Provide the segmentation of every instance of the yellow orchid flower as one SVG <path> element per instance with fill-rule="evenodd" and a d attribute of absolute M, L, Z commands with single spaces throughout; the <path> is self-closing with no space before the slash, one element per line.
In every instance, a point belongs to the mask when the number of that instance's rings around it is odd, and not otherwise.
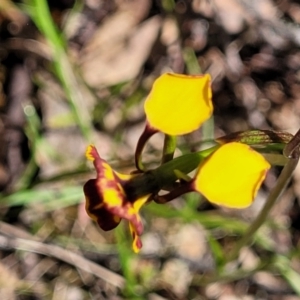
<path fill-rule="evenodd" d="M 211 79 L 209 74 L 194 76 L 167 73 L 162 75 L 156 80 L 144 106 L 147 119 L 145 128 L 138 141 L 135 154 L 136 168 L 143 174 L 135 175 L 126 175 L 115 172 L 108 163 L 100 157 L 95 147 L 91 145 L 87 148 L 86 157 L 93 162 L 98 177 L 90 180 L 84 185 L 84 192 L 86 199 L 86 210 L 89 216 L 96 221 L 103 230 L 113 230 L 123 218 L 129 221 L 129 226 L 133 239 L 133 251 L 138 252 L 142 246 L 140 237 L 143 231 L 143 226 L 139 212 L 141 208 L 150 198 L 159 203 L 166 203 L 185 193 L 196 191 L 205 196 L 207 200 L 215 204 L 231 208 L 244 208 L 249 206 L 253 201 L 271 166 L 263 156 L 245 144 L 231 141 L 222 145 L 218 145 L 200 153 L 191 153 L 173 160 L 173 155 L 176 145 L 175 136 L 189 133 L 197 129 L 211 116 L 213 111 L 211 86 L 210 85 Z M 152 135 L 159 131 L 165 133 L 162 164 L 156 169 L 146 172 L 141 160 L 141 155 L 145 144 Z M 166 187 L 171 187 L 170 192 L 161 196 L 158 192 Z M 185 175 L 198 167 L 194 179 Z"/>
<path fill-rule="evenodd" d="M 251 205 L 265 177 L 267 172 L 270 168 L 270 164 L 266 161 L 264 157 L 249 146 L 241 143 L 233 142 L 223 145 L 213 153 L 200 165 L 193 181 L 193 189 L 199 192 L 207 198 L 212 203 L 231 208 L 244 208 Z"/>
<path fill-rule="evenodd" d="M 154 129 L 170 135 L 181 135 L 189 133 L 199 128 L 211 115 L 213 111 L 211 85 L 211 79 L 209 74 L 201 75 L 189 75 L 166 73 L 157 78 L 154 83 L 150 93 L 145 102 L 144 108 L 149 125 Z"/>
<path fill-rule="evenodd" d="M 141 158 L 142 152 L 147 141 L 156 133 L 160 131 L 165 134 L 165 139 L 163 152 L 162 163 L 166 162 L 172 159 L 176 145 L 176 141 L 175 136 L 180 135 L 187 134 L 199 128 L 212 114 L 213 110 L 211 84 L 211 79 L 209 74 L 199 75 L 187 75 L 171 73 L 165 73 L 155 80 L 149 95 L 146 100 L 144 105 L 147 121 L 145 128 L 138 141 L 135 153 L 135 163 L 138 170 L 145 171 Z"/>

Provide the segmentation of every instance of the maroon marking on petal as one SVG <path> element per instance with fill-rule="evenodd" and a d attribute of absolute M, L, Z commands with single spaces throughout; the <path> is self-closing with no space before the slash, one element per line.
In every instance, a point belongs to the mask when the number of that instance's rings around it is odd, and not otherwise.
<path fill-rule="evenodd" d="M 97 178 L 105 178 L 104 173 L 106 172 L 104 171 L 109 171 L 111 170 L 113 174 L 115 180 L 111 180 L 112 182 L 121 183 L 123 182 L 120 179 L 110 166 L 105 160 L 101 158 L 96 148 L 92 145 L 90 145 L 90 149 L 88 155 L 93 157 L 94 158 L 93 163 L 97 173 Z"/>
<path fill-rule="evenodd" d="M 133 231 L 132 233 L 132 237 L 134 242 L 137 249 L 141 249 L 142 247 L 142 242 L 138 235 L 137 236 L 136 232 Z"/>
<path fill-rule="evenodd" d="M 96 184 L 97 180 L 92 179 L 85 183 L 84 188 L 84 193 L 86 197 L 86 210 L 89 216 L 96 221 L 101 228 L 106 231 L 113 229 L 120 223 L 121 219 L 116 218 L 114 214 L 108 210 L 105 205 L 101 206 L 104 202 L 100 194 L 99 196 L 98 190 Z"/>
<path fill-rule="evenodd" d="M 136 247 L 139 249 L 143 248 L 142 247 L 142 242 L 140 238 L 137 238 L 136 241 Z"/>
<path fill-rule="evenodd" d="M 103 179 L 104 187 L 102 188 L 113 188 L 117 190 L 120 190 L 120 187 L 118 182 L 114 180 L 106 180 L 104 181 Z"/>
<path fill-rule="evenodd" d="M 90 152 L 89 154 L 94 158 L 93 163 L 97 173 L 97 178 L 102 177 L 103 177 L 104 171 L 104 169 L 106 169 L 105 163 L 107 163 L 106 161 L 101 158 L 97 150 L 94 146 L 91 146 Z"/>
<path fill-rule="evenodd" d="M 90 149 L 89 153 L 94 159 L 93 163 L 95 168 L 97 172 L 101 172 L 102 166 L 101 167 L 102 163 L 102 160 L 97 150 L 94 146 L 91 146 Z"/>
<path fill-rule="evenodd" d="M 121 219 L 111 214 L 105 210 L 102 210 L 102 214 L 98 216 L 97 221 L 97 222 L 99 226 L 102 230 L 107 231 L 111 230 L 117 227 L 119 224 L 121 220 Z"/>
<path fill-rule="evenodd" d="M 135 229 L 138 235 L 142 235 L 144 227 L 142 222 L 140 218 L 136 215 L 132 215 L 131 218 L 127 219 L 131 222 Z"/>
<path fill-rule="evenodd" d="M 142 242 L 140 238 L 136 233 L 137 232 L 132 231 L 132 237 L 134 245 L 134 249 L 135 248 L 139 250 L 140 250 L 143 246 Z"/>
<path fill-rule="evenodd" d="M 103 200 L 103 203 L 106 205 L 107 209 L 110 209 L 110 205 L 109 200 L 110 199 L 104 198 L 105 192 L 106 190 L 111 189 L 115 191 L 117 197 L 120 199 L 122 204 L 119 205 L 123 205 L 123 204 L 125 200 L 125 194 L 123 189 L 120 183 L 116 182 L 113 180 L 107 180 L 104 178 L 99 178 L 97 179 L 96 180 L 96 185 L 98 192 L 101 196 Z"/>
<path fill-rule="evenodd" d="M 138 214 L 133 214 L 128 212 L 128 211 L 130 208 L 131 204 L 129 203 L 128 202 L 125 206 L 113 207 L 107 207 L 107 208 L 111 213 L 129 221 L 132 224 L 136 231 L 138 235 L 141 235 L 143 232 L 143 224 Z"/>

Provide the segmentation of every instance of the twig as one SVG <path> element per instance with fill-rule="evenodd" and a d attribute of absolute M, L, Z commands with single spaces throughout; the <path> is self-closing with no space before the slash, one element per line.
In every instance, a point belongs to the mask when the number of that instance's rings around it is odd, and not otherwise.
<path fill-rule="evenodd" d="M 31 237 L 28 233 L 23 232 L 23 230 L 15 228 L 14 226 L 7 224 L 3 222 L 0 222 L 0 233 L 3 235 L 0 235 L 0 248 L 5 249 L 14 249 L 23 250 L 31 252 L 35 252 L 47 256 L 51 256 L 92 274 L 111 284 L 112 285 L 121 289 L 125 287 L 125 279 L 121 276 L 85 258 L 80 255 L 55 245 L 47 244 L 37 241 L 35 237 Z M 4 235 L 15 235 L 12 237 L 8 237 Z M 21 236 L 26 238 L 15 237 L 15 236 Z"/>

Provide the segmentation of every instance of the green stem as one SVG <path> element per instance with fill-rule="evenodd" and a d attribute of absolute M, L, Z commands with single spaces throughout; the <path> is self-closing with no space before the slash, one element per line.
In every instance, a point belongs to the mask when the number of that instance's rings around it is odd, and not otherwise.
<path fill-rule="evenodd" d="M 187 68 L 188 74 L 195 75 L 195 74 L 197 75 L 202 74 L 202 71 L 198 61 L 198 59 L 193 49 L 189 47 L 185 47 L 183 50 L 183 55 L 185 63 Z M 177 25 L 179 28 L 178 22 Z"/>
<path fill-rule="evenodd" d="M 167 162 L 172 160 L 173 158 L 176 147 L 176 136 L 173 136 L 165 134 L 163 150 L 162 164 L 166 163 Z"/>
<path fill-rule="evenodd" d="M 178 172 L 188 174 L 197 168 L 202 161 L 212 153 L 218 149 L 221 145 L 217 145 L 208 149 L 197 152 L 186 154 L 171 160 L 161 165 L 155 169 L 147 171 L 146 172 L 135 177 L 126 183 L 126 188 L 133 199 L 135 199 L 145 195 L 150 194 L 163 188 L 164 187 L 172 185 L 178 178 Z M 273 165 L 278 165 L 282 166 L 287 159 L 280 154 L 268 154 L 263 154 L 268 161 Z M 137 167 L 141 170 L 143 166 L 141 160 L 141 152 L 145 141 L 141 141 L 139 146 L 137 147 L 136 156 L 136 161 Z"/>
<path fill-rule="evenodd" d="M 137 199 L 148 194 L 152 194 L 160 190 L 165 187 L 173 184 L 178 178 L 176 174 L 175 169 L 183 173 L 187 174 L 191 172 L 197 168 L 202 161 L 204 159 L 216 150 L 221 145 L 218 145 L 202 151 L 186 154 L 176 158 L 164 164 L 153 170 L 151 170 L 132 178 L 131 180 L 127 181 L 124 187 L 129 198 L 133 199 Z"/>
<path fill-rule="evenodd" d="M 296 167 L 298 162 L 298 158 L 291 158 L 284 167 L 279 177 L 275 186 L 271 191 L 263 208 L 257 217 L 247 230 L 242 238 L 238 241 L 228 259 L 227 262 L 234 260 L 238 255 L 242 247 L 243 247 L 249 243 L 256 232 L 262 226 L 266 219 L 269 213 L 276 201 L 280 196 L 286 187 L 289 182 L 291 178 L 292 174 Z"/>

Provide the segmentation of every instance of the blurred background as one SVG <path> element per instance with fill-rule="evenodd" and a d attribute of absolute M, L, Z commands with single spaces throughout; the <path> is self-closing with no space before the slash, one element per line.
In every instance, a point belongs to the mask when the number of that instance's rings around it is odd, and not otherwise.
<path fill-rule="evenodd" d="M 24 1 L 0 0 L 0 259 L 0 299 L 53 299 L 57 300 L 98 299 L 247 299 L 300 300 L 300 206 L 300 169 L 296 170 L 292 182 L 273 209 L 269 219 L 256 235 L 252 245 L 242 249 L 238 259 L 228 263 L 226 253 L 231 250 L 260 210 L 270 189 L 274 184 L 281 169 L 273 168 L 254 204 L 248 209 L 238 211 L 214 207 L 196 194 L 190 194 L 167 205 L 150 204 L 141 211 L 145 225 L 142 250 L 139 256 L 132 254 L 131 241 L 126 225 L 122 224 L 113 232 L 103 232 L 86 216 L 82 188 L 85 181 L 95 176 L 91 164 L 86 162 L 84 155 L 87 144 L 94 143 L 102 157 L 108 160 L 116 170 L 127 174 L 134 169 L 133 158 L 137 140 L 143 129 L 145 120 L 143 102 L 155 79 L 164 71 L 190 74 L 209 73 L 212 77 L 214 117 L 206 128 L 180 138 L 177 155 L 199 149 L 202 140 L 212 139 L 232 132 L 257 128 L 287 131 L 294 134 L 300 128 L 300 2 L 290 0 L 160 0 L 30 0 Z M 162 146 L 162 136 L 152 138 L 145 154 L 147 162 L 155 164 L 159 159 Z"/>

